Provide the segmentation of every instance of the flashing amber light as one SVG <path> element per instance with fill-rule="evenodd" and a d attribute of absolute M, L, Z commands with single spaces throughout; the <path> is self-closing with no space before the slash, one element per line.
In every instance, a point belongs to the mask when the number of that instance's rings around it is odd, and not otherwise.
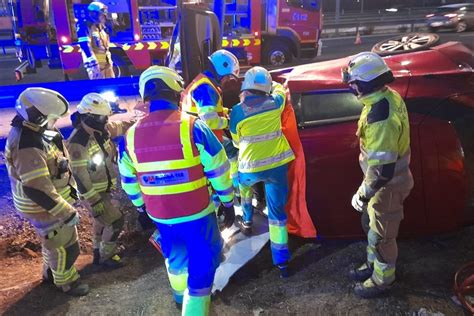
<path fill-rule="evenodd" d="M 62 43 L 64 44 L 68 43 L 69 40 L 68 37 L 64 36 L 60 36 L 62 37 L 60 38 Z"/>
<path fill-rule="evenodd" d="M 257 37 L 259 36 L 259 32 L 257 31 L 253 33 L 255 34 L 254 35 Z"/>

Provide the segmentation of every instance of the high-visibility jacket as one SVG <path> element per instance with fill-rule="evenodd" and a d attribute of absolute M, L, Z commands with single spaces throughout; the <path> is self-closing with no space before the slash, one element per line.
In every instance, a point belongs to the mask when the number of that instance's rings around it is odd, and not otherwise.
<path fill-rule="evenodd" d="M 110 42 L 110 38 L 103 25 L 87 22 L 83 22 L 78 25 L 77 35 L 79 44 L 81 44 L 81 49 L 84 45 L 87 45 L 90 51 L 96 58 L 98 62 L 101 69 L 103 69 L 107 66 L 112 64 L 111 55 L 109 50 Z M 82 48 L 82 54 L 84 61 L 89 57 L 86 52 L 86 49 Z"/>
<path fill-rule="evenodd" d="M 111 139 L 123 135 L 126 131 L 135 122 L 131 121 L 123 122 L 111 122 L 107 123 L 104 131 L 99 131 L 90 127 L 83 122 L 77 122 L 75 128 L 68 140 L 67 146 L 71 156 L 71 165 L 81 198 L 86 200 L 92 205 L 101 200 L 100 193 L 104 192 L 108 192 L 116 187 L 118 173 L 115 169 L 117 158 L 117 150 L 115 145 Z"/>
<path fill-rule="evenodd" d="M 248 97 L 241 103 L 233 107 L 230 117 L 230 131 L 235 145 L 239 148 L 238 167 L 239 172 L 247 173 L 263 171 L 278 167 L 288 163 L 296 158 L 287 140 L 282 131 L 282 123 L 281 116 L 285 106 L 286 95 L 285 90 L 281 84 L 275 83 L 272 96 L 252 96 Z"/>
<path fill-rule="evenodd" d="M 210 127 L 221 142 L 222 142 L 223 131 L 222 130 L 228 127 L 228 120 L 225 116 L 226 112 L 223 106 L 222 94 L 221 90 L 209 77 L 202 73 L 201 73 L 189 84 L 182 95 L 181 102 L 182 111 L 192 115 L 197 116 L 205 122 Z"/>
<path fill-rule="evenodd" d="M 129 196 L 135 206 L 146 205 L 147 212 L 155 221 L 168 224 L 182 223 L 203 217 L 215 211 L 215 205 L 210 197 L 211 191 L 208 185 L 208 180 L 223 203 L 228 204 L 233 201 L 234 194 L 232 184 L 229 175 L 229 163 L 223 147 L 209 128 L 202 122 L 186 114 L 173 109 L 167 108 L 152 112 L 129 129 L 126 135 L 126 143 L 119 162 L 119 168 L 122 180 L 122 186 Z"/>
<path fill-rule="evenodd" d="M 6 147 L 6 163 L 11 185 L 14 205 L 19 214 L 30 221 L 40 234 L 44 236 L 63 225 L 64 221 L 70 218 L 75 211 L 72 205 L 77 199 L 76 186 L 69 164 L 69 155 L 59 130 L 42 132 L 38 128 L 28 124 L 24 126 L 22 118 L 16 116 L 12 123 L 12 128 L 8 136 Z"/>
<path fill-rule="evenodd" d="M 373 197 L 378 190 L 383 187 L 387 187 L 395 189 L 399 186 L 411 185 L 413 179 L 409 168 L 410 160 L 410 131 L 409 120 L 406 106 L 401 96 L 396 92 L 388 87 L 363 97 L 360 99 L 364 106 L 358 124 L 358 128 L 357 135 L 360 140 L 360 147 L 361 153 L 359 157 L 360 165 L 364 174 L 364 180 L 358 192 L 364 197 L 369 198 Z"/>

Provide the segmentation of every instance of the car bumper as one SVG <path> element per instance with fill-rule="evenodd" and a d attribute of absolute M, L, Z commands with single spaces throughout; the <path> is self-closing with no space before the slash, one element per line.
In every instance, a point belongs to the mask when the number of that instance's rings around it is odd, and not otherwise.
<path fill-rule="evenodd" d="M 429 21 L 427 22 L 427 26 L 431 28 L 453 28 L 457 26 L 458 20 L 456 19 L 450 19 L 452 20 L 436 21 Z"/>

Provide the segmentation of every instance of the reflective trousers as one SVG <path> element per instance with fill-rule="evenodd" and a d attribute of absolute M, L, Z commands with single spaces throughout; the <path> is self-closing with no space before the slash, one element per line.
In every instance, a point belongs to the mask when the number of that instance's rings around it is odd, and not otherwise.
<path fill-rule="evenodd" d="M 276 265 L 286 262 L 290 259 L 290 253 L 288 247 L 287 215 L 285 211 L 285 207 L 288 196 L 288 166 L 284 165 L 273 169 L 254 173 L 239 173 L 239 179 L 243 212 L 243 219 L 248 222 L 252 222 L 253 212 L 252 202 L 253 192 L 251 186 L 259 182 L 263 182 L 265 187 L 266 199 L 268 210 L 269 226 L 272 256 L 273 262 Z"/>
<path fill-rule="evenodd" d="M 216 214 L 212 213 L 202 218 L 184 223 L 169 225 L 158 223 L 156 225 L 161 235 L 161 246 L 166 262 L 168 275 L 175 301 L 183 304 L 182 315 L 207 315 L 209 310 L 210 298 L 215 272 L 220 263 L 221 255 L 223 244 L 217 222 Z"/>
<path fill-rule="evenodd" d="M 362 226 L 367 235 L 368 244 L 367 249 L 367 262 L 374 267 L 372 278 L 377 285 L 388 285 L 394 282 L 395 278 L 395 268 L 398 255 L 397 239 L 400 223 L 403 218 L 403 203 L 409 194 L 412 186 L 408 185 L 408 190 L 397 191 L 386 188 L 379 190 L 369 203 L 367 212 L 362 214 Z"/>
<path fill-rule="evenodd" d="M 93 229 L 94 229 L 93 244 L 93 249 L 99 249 L 100 255 L 100 261 L 102 262 L 110 258 L 116 254 L 117 250 L 117 240 L 119 235 L 123 228 L 124 221 L 123 216 L 119 209 L 119 202 L 112 199 L 110 193 L 100 193 L 101 198 L 105 206 L 105 210 L 104 214 L 98 217 L 94 218 Z M 89 212 L 92 212 L 92 208 L 88 205 Z"/>
<path fill-rule="evenodd" d="M 55 286 L 64 286 L 77 280 L 79 276 L 74 264 L 80 253 L 77 231 L 75 226 L 72 227 L 64 225 L 53 231 L 49 232 L 47 236 L 41 236 L 43 261 L 45 267 L 49 267 L 52 272 Z"/>

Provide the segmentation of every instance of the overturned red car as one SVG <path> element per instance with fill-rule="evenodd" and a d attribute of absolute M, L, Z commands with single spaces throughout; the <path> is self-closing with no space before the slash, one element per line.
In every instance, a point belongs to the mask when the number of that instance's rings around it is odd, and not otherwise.
<path fill-rule="evenodd" d="M 405 216 L 400 229 L 402 235 L 408 236 L 447 232 L 473 222 L 472 188 L 468 179 L 474 179 L 474 61 L 473 51 L 459 43 L 452 42 L 423 51 L 393 56 L 384 58 L 397 79 L 391 86 L 404 97 L 410 115 L 412 160 L 410 165 L 415 181 L 415 186 L 405 204 Z M 287 80 L 303 146 L 306 159 L 306 197 L 309 211 L 321 238 L 349 238 L 363 235 L 359 220 L 360 216 L 350 206 L 351 197 L 362 181 L 362 174 L 358 162 L 358 140 L 355 135 L 357 122 L 362 106 L 358 100 L 341 81 L 341 67 L 347 65 L 348 58 L 304 65 L 274 73 L 274 78 L 281 81 Z"/>

